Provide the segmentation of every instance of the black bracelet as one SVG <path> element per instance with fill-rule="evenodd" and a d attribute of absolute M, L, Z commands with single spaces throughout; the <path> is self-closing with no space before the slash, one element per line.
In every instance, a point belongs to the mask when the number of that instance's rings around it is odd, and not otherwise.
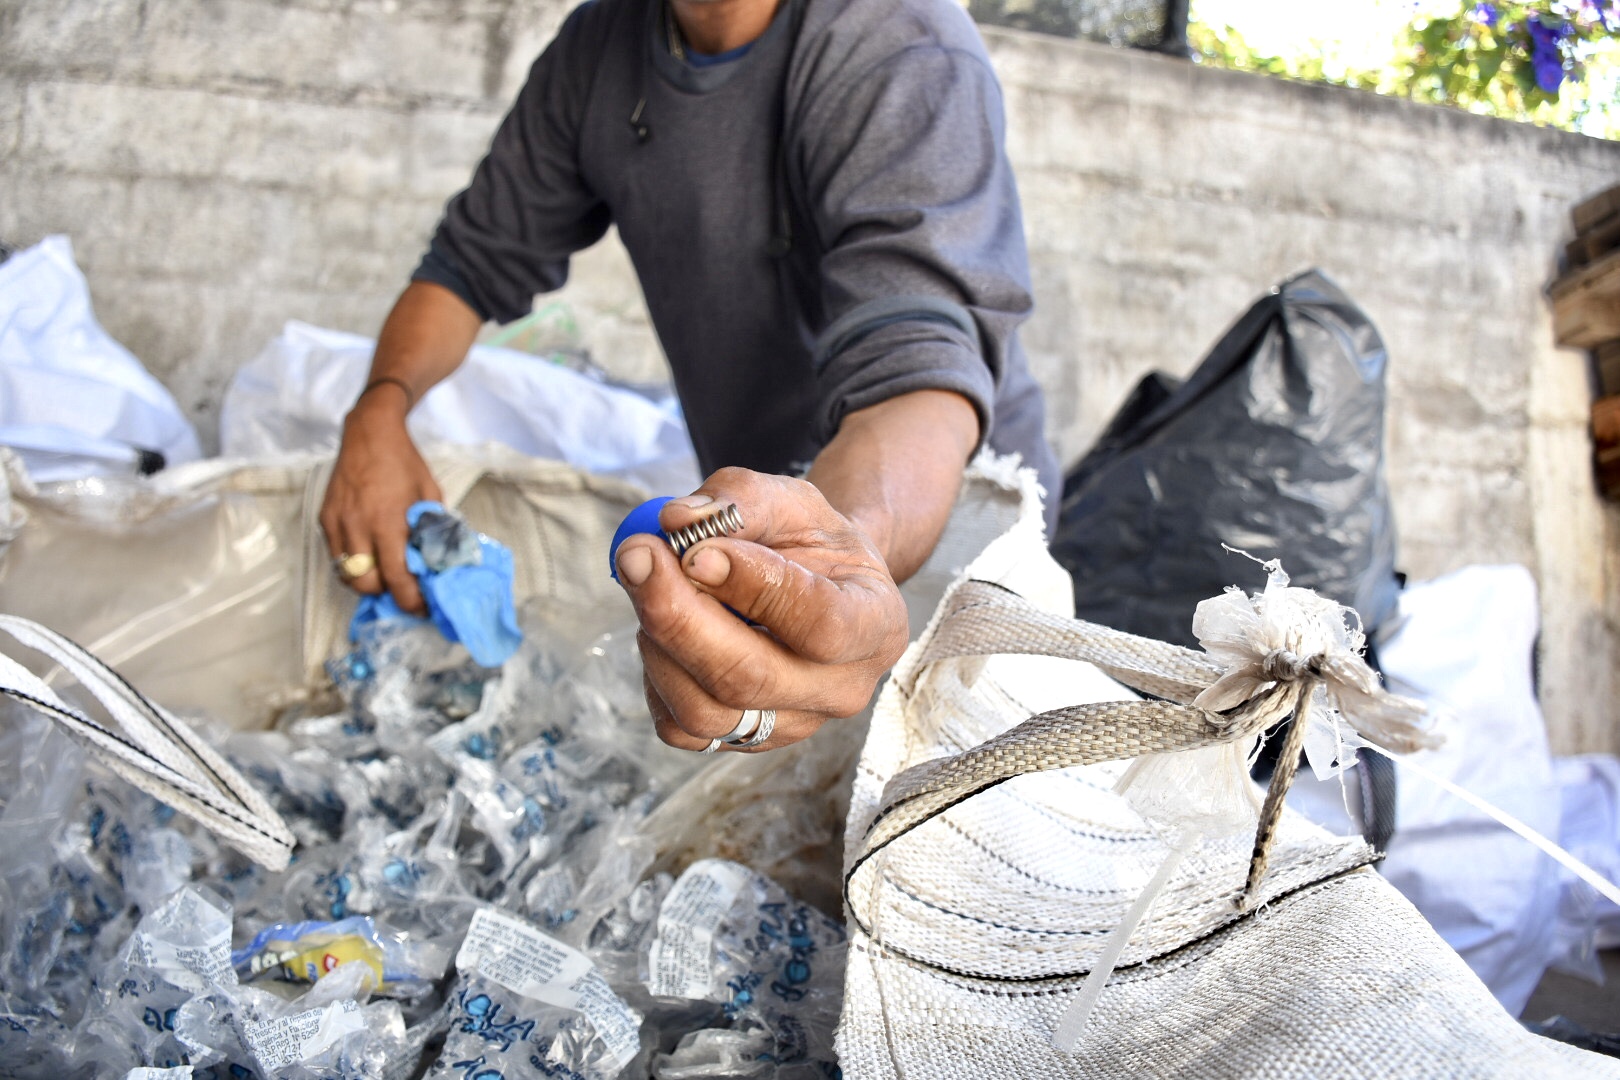
<path fill-rule="evenodd" d="M 369 381 L 357 397 L 356 402 L 376 387 L 388 384 L 397 385 L 405 393 L 407 404 L 407 411 L 414 407 L 415 396 L 410 386 L 403 379 L 392 376 L 382 376 Z"/>

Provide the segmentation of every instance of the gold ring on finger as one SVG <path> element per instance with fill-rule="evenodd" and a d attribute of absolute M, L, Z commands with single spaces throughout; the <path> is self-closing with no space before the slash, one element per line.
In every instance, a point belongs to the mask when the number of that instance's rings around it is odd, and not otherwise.
<path fill-rule="evenodd" d="M 376 558 L 370 553 L 359 553 L 351 554 L 345 553 L 338 556 L 334 561 L 334 565 L 339 575 L 346 580 L 354 580 L 372 571 L 376 566 Z"/>

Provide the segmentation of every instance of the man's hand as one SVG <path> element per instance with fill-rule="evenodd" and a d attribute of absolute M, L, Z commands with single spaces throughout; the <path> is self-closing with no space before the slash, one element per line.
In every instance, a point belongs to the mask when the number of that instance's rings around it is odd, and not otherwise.
<path fill-rule="evenodd" d="M 377 568 L 344 582 L 360 592 L 376 594 L 388 589 L 402 609 L 418 614 L 426 612 L 418 584 L 406 567 L 407 508 L 419 500 L 443 501 L 440 490 L 408 433 L 405 420 L 411 406 L 462 362 L 482 323 L 476 313 L 447 288 L 415 281 L 404 290 L 381 329 L 368 381 L 369 385 L 345 419 L 342 441 L 319 517 L 332 556 L 371 555 Z"/>
<path fill-rule="evenodd" d="M 442 499 L 440 489 L 406 430 L 404 396 L 388 383 L 363 396 L 345 420 L 343 438 L 319 517 L 334 559 L 343 555 L 372 554 L 377 567 L 346 582 L 360 592 L 375 594 L 388 590 L 402 609 L 421 615 L 425 609 L 420 589 L 405 560 L 408 532 L 406 510 L 417 501 Z"/>
<path fill-rule="evenodd" d="M 660 519 L 666 533 L 687 526 L 734 502 L 745 523 L 741 532 L 695 544 L 680 561 L 660 539 L 643 535 L 625 540 L 618 553 L 618 573 L 638 612 L 648 703 L 661 739 L 677 747 L 701 751 L 736 728 L 746 709 L 776 709 L 775 733 L 759 748 L 769 749 L 805 739 L 829 718 L 852 716 L 866 706 L 877 684 L 904 650 L 908 636 L 907 611 L 896 584 L 919 569 L 937 542 L 960 488 L 963 468 L 978 439 L 979 418 L 968 400 L 947 390 L 910 392 L 848 415 L 803 482 L 734 468 L 718 471 L 692 496 L 666 504 Z M 760 625 L 751 629 L 733 611 Z"/>
<path fill-rule="evenodd" d="M 829 718 L 853 716 L 866 706 L 878 682 L 903 652 L 908 637 L 907 610 L 881 553 L 860 528 L 830 506 L 819 490 L 808 482 L 732 468 L 714 473 L 694 495 L 667 504 L 660 518 L 666 532 L 681 528 L 735 503 L 745 524 L 738 534 L 700 541 L 679 560 L 661 539 L 646 534 L 629 538 L 618 549 L 618 571 L 642 624 L 638 639 L 645 670 L 647 699 L 660 739 L 673 746 L 698 751 L 736 728 L 744 709 L 775 709 L 777 718 L 773 736 L 758 749 L 770 749 L 805 739 Z"/>

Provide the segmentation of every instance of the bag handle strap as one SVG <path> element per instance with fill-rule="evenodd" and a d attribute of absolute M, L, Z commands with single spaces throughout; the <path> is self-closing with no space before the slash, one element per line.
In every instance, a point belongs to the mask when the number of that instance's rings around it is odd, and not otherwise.
<path fill-rule="evenodd" d="M 941 603 L 942 615 L 924 649 L 902 684 L 909 693 L 925 666 L 947 659 L 1005 653 L 1041 655 L 1092 663 L 1117 680 L 1149 695 L 1185 704 L 1218 679 L 1224 671 L 1204 653 L 1049 612 L 1004 587 L 986 581 L 966 580 L 953 589 Z"/>
<path fill-rule="evenodd" d="M 1194 707 L 1159 701 L 1133 701 L 1079 705 L 1039 714 L 981 745 L 954 756 L 927 762 L 900 773 L 885 787 L 882 803 L 844 877 L 844 899 L 851 916 L 865 933 L 871 933 L 852 897 L 857 875 L 876 853 L 959 803 L 1018 776 L 1130 758 L 1146 753 L 1168 753 L 1240 738 L 1257 732 L 1266 722 L 1259 719 L 1235 729 L 1213 723 L 1211 715 Z"/>
<path fill-rule="evenodd" d="M 115 727 L 106 727 L 64 702 L 48 684 L 8 656 L 0 654 L 0 692 L 54 720 L 93 752 L 120 777 L 231 842 L 256 862 L 274 872 L 287 868 L 296 839 L 266 799 L 219 753 L 182 721 L 144 696 L 101 660 L 60 634 L 29 620 L 0 614 L 0 628 L 22 644 L 52 658 L 102 704 Z"/>
<path fill-rule="evenodd" d="M 1254 660 L 1246 665 L 1223 667 L 1207 654 L 1049 613 L 1010 591 L 988 582 L 968 580 L 954 586 L 914 660 L 895 674 L 898 692 L 910 696 L 924 667 L 951 658 L 1009 653 L 1044 655 L 1090 662 L 1126 685 L 1163 699 L 1088 704 L 1044 712 L 961 754 L 920 764 L 893 777 L 884 789 L 879 808 L 845 874 L 844 897 L 852 917 L 865 933 L 871 932 L 853 898 L 859 875 L 877 852 L 966 799 L 1021 775 L 1185 750 L 1247 738 L 1284 719 L 1328 682 L 1343 702 L 1359 704 L 1386 735 L 1402 716 L 1422 708 L 1377 689 L 1375 676 L 1356 658 L 1336 649 L 1303 659 L 1260 639 L 1253 643 Z M 1278 769 L 1260 816 L 1248 879 L 1238 905 L 1244 907 L 1258 894 L 1293 769 Z M 1405 729 L 1397 733 L 1422 746 L 1422 740 Z M 1307 593 L 1313 605 L 1331 604 Z"/>

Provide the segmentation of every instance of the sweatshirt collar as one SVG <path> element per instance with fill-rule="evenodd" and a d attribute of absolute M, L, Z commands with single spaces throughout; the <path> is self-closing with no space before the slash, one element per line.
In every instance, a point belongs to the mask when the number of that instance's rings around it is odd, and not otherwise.
<path fill-rule="evenodd" d="M 753 65 L 761 54 L 770 51 L 774 45 L 789 33 L 804 0 L 782 0 L 770 24 L 761 36 L 751 43 L 746 54 L 728 62 L 698 67 L 672 54 L 669 45 L 672 14 L 666 0 L 647 0 L 646 38 L 650 63 L 659 76 L 676 88 L 688 93 L 703 94 L 719 89 L 739 72 Z"/>

